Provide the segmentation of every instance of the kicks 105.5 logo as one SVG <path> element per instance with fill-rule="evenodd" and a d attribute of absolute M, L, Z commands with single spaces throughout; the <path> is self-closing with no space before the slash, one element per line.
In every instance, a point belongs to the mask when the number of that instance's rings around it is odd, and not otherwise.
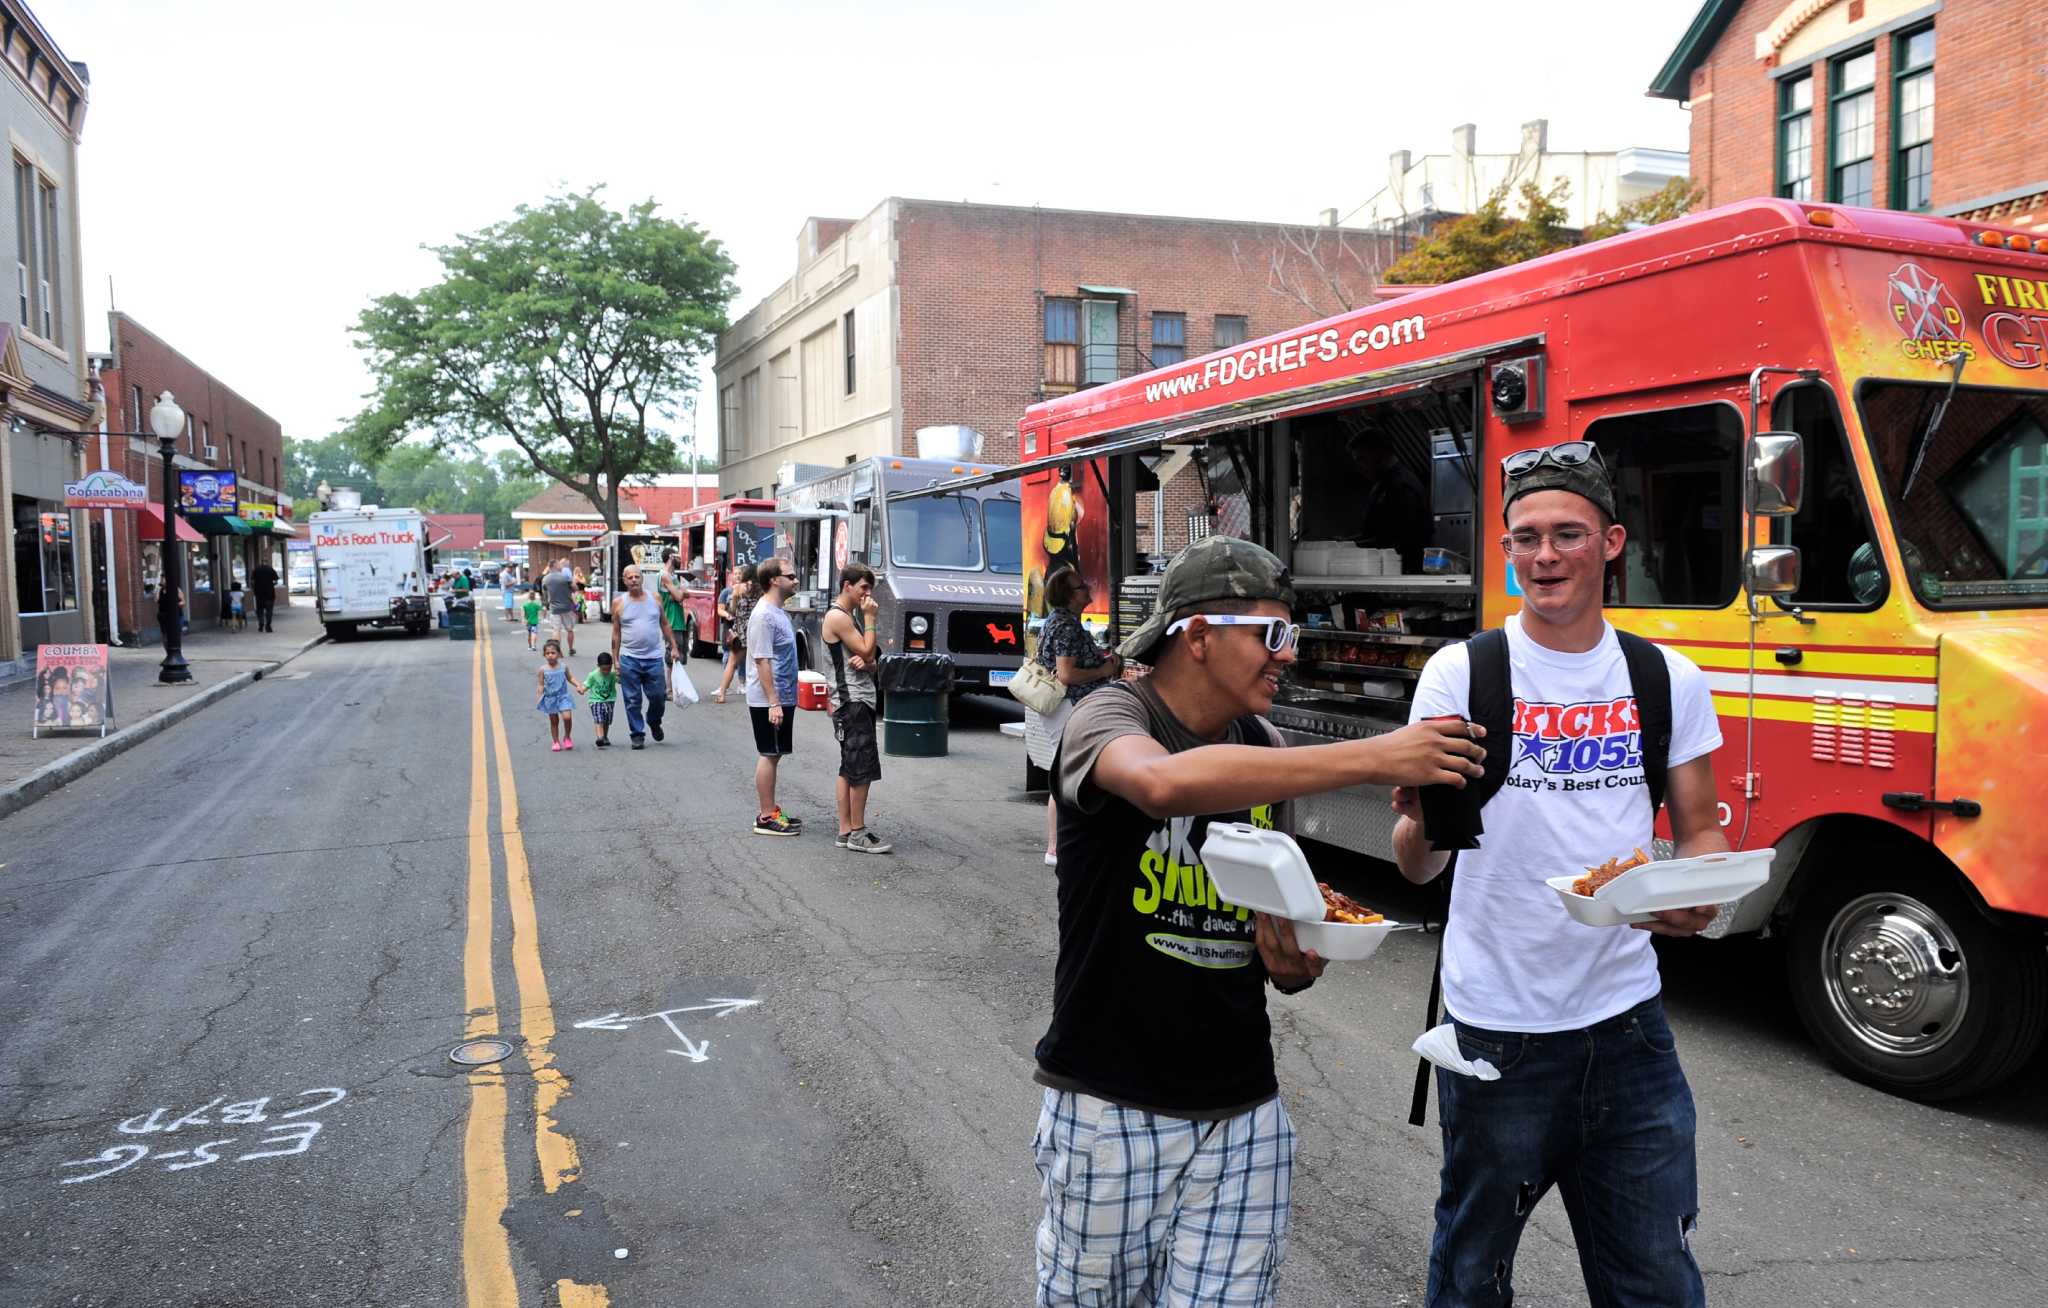
<path fill-rule="evenodd" d="M 1975 347 L 1964 338 L 1965 319 L 1960 304 L 1941 280 L 1914 262 L 1901 263 L 1888 277 L 1888 308 L 1904 338 L 1900 343 L 1901 352 L 1908 358 L 1944 363 L 1959 355 L 1967 359 L 1975 358 Z"/>
<path fill-rule="evenodd" d="M 1514 753 L 1505 785 L 1528 790 L 1572 791 L 1619 788 L 1643 784 L 1640 716 L 1634 696 L 1604 701 L 1572 703 L 1544 703 L 1515 698 L 1513 723 Z M 1533 762 L 1535 776 L 1523 766 Z"/>

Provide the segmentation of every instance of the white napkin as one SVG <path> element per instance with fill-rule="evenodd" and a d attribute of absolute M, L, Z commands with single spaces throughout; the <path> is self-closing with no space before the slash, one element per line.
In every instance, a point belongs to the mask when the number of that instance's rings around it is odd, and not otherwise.
<path fill-rule="evenodd" d="M 1498 1080 L 1501 1074 L 1491 1063 L 1483 1059 L 1467 1060 L 1460 1054 L 1454 1024 L 1446 1023 L 1434 1028 L 1417 1038 L 1412 1047 L 1414 1052 L 1443 1071 L 1472 1076 L 1484 1081 Z"/>

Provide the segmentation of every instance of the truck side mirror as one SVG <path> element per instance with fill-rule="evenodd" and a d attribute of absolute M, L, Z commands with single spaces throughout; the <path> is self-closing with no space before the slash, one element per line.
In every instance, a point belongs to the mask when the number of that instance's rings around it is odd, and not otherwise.
<path fill-rule="evenodd" d="M 1745 569 L 1745 586 L 1753 596 L 1783 596 L 1793 594 L 1799 589 L 1801 577 L 1801 556 L 1798 547 L 1778 545 L 1756 546 L 1750 551 Z"/>
<path fill-rule="evenodd" d="M 1765 516 L 1788 516 L 1798 512 L 1803 498 L 1803 441 L 1799 434 L 1789 432 L 1767 431 L 1757 433 L 1751 442 L 1748 487 L 1751 512 Z"/>

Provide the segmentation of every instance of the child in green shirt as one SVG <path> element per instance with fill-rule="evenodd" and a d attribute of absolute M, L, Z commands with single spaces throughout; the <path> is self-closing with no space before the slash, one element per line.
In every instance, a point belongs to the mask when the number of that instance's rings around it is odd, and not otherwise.
<path fill-rule="evenodd" d="M 585 694 L 597 731 L 596 748 L 609 747 L 608 732 L 614 717 L 618 681 L 611 654 L 601 651 L 597 656 L 597 667 L 584 681 Z"/>
<path fill-rule="evenodd" d="M 529 647 L 530 650 L 535 649 L 539 619 L 542 607 L 540 602 L 539 591 L 530 592 L 522 607 Z"/>

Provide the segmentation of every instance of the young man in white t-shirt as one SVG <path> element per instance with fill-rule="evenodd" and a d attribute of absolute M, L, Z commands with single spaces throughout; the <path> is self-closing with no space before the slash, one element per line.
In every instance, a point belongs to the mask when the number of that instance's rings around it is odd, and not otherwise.
<path fill-rule="evenodd" d="M 1705 1291 L 1689 1245 L 1698 1210 L 1693 1103 L 1661 1005 L 1658 969 L 1648 934 L 1695 935 L 1714 918 L 1714 906 L 1668 912 L 1638 928 L 1591 928 L 1571 920 L 1545 880 L 1651 847 L 1654 816 L 1644 783 L 1640 724 L 1624 654 L 1602 608 L 1605 569 L 1627 546 L 1603 462 L 1590 442 L 1512 454 L 1503 464 L 1507 556 L 1522 586 L 1524 609 L 1505 623 L 1515 720 L 1506 783 L 1483 808 L 1481 847 L 1460 854 L 1442 956 L 1444 1000 L 1465 1056 L 1494 1064 L 1498 1081 L 1445 1072 L 1437 1080 L 1444 1155 L 1425 1303 L 1431 1308 L 1509 1304 L 1516 1248 L 1531 1210 L 1552 1185 L 1560 1189 L 1573 1228 L 1590 1299 L 1605 1308 L 1701 1306 Z M 1696 665 L 1666 647 L 1672 703 L 1666 805 L 1680 858 L 1728 849 L 1718 822 L 1711 754 L 1722 742 L 1707 683 Z M 1470 652 L 1454 645 L 1434 655 L 1420 678 L 1411 716 L 1470 715 Z M 1440 874 L 1448 860 L 1424 836 L 1417 792 L 1396 790 L 1396 859 L 1407 878 L 1421 884 Z M 1581 747 L 1590 732 L 1602 736 L 1597 753 Z"/>

